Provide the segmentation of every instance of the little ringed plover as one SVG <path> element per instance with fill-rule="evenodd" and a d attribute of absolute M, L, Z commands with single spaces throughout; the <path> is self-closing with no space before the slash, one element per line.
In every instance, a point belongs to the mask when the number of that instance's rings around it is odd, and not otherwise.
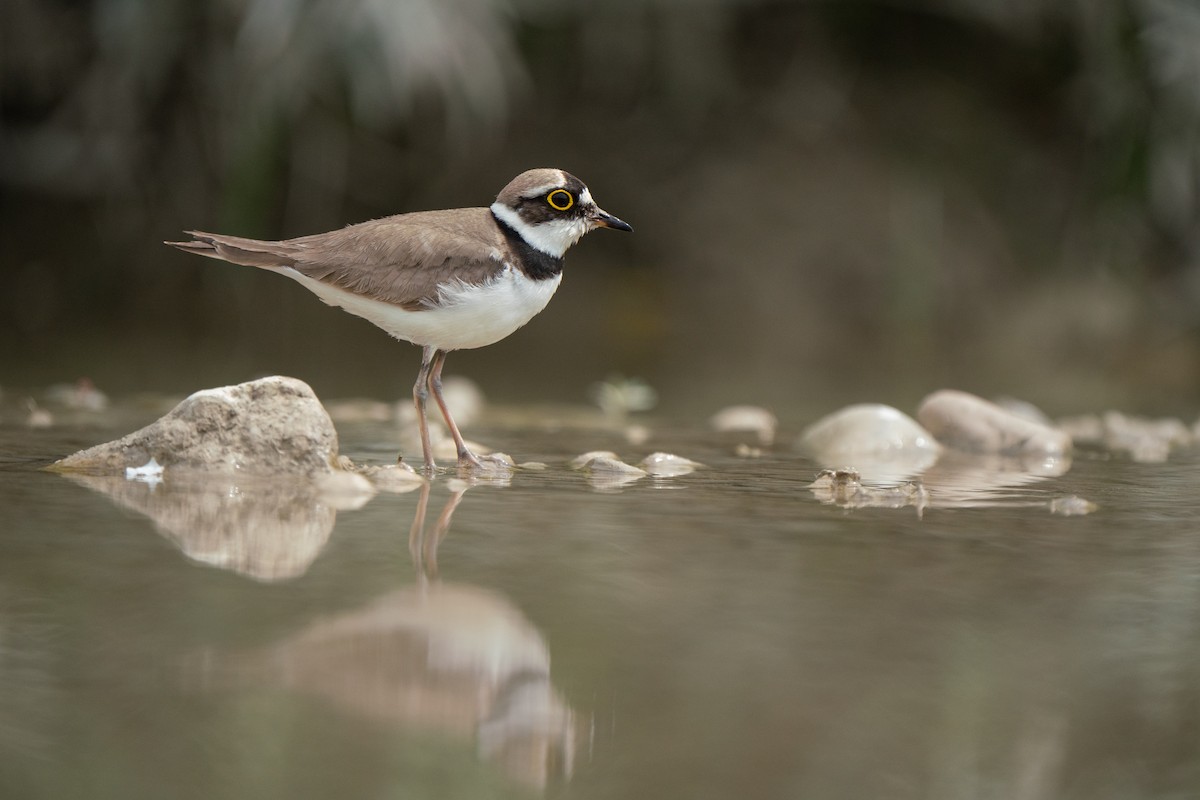
<path fill-rule="evenodd" d="M 600 227 L 632 232 L 630 225 L 598 208 L 584 182 L 560 169 L 532 169 L 515 177 L 488 208 L 467 208 L 408 213 L 372 220 L 329 232 L 279 241 L 267 241 L 188 230 L 191 241 L 165 243 L 200 255 L 278 272 L 300 283 L 326 303 L 368 320 L 394 337 L 423 347 L 422 361 L 413 392 L 426 472 L 436 469 L 424 410 L 431 391 L 456 443 L 459 467 L 481 467 L 481 461 L 469 450 L 442 396 L 441 373 L 448 351 L 482 347 L 508 336 L 545 308 L 561 281 L 564 253 L 586 233 Z"/>

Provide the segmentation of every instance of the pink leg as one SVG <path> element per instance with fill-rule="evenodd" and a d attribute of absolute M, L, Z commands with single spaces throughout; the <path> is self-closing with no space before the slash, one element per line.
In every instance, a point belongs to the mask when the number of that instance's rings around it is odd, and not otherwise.
<path fill-rule="evenodd" d="M 425 472 L 433 473 L 436 468 L 433 457 L 429 431 L 425 411 L 426 401 L 428 396 L 431 368 L 438 353 L 430 345 L 423 348 L 422 362 L 413 391 L 413 395 L 423 454 Z M 440 396 L 438 397 L 439 406 L 441 404 Z M 444 352 L 440 355 L 444 358 Z"/>
<path fill-rule="evenodd" d="M 459 465 L 469 464 L 476 467 L 481 467 L 480 463 L 475 455 L 471 453 L 450 413 L 443 396 L 441 375 L 447 352 L 438 350 L 434 355 L 429 377 L 429 385 L 454 440 L 457 451 Z"/>

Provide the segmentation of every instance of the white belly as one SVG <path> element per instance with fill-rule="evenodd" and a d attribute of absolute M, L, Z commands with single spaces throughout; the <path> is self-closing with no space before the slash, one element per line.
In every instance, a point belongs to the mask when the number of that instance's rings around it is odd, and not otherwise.
<path fill-rule="evenodd" d="M 485 284 L 473 286 L 448 284 L 441 287 L 442 303 L 425 310 L 411 311 L 330 286 L 290 268 L 277 270 L 301 283 L 325 302 L 368 320 L 398 339 L 442 350 L 472 349 L 488 345 L 506 337 L 524 325 L 546 306 L 561 282 L 561 273 L 549 279 L 534 281 L 509 265 L 496 278 Z"/>

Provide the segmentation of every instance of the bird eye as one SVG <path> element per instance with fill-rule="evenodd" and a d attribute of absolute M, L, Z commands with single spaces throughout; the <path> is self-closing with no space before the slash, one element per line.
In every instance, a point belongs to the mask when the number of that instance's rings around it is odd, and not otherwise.
<path fill-rule="evenodd" d="M 557 189 L 552 191 L 546 196 L 546 200 L 550 206 L 559 211 L 565 211 L 569 209 L 574 205 L 575 199 L 568 191 L 561 189 Z"/>

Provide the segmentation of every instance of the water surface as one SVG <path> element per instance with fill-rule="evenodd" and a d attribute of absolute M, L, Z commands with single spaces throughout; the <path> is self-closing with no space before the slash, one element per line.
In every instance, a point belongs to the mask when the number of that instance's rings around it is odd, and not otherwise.
<path fill-rule="evenodd" d="M 379 495 L 357 510 L 339 510 L 283 486 L 88 484 L 37 470 L 49 459 L 125 432 L 76 426 L 31 431 L 4 428 L 0 493 L 6 512 L 0 539 L 0 796 L 18 798 L 576 797 L 581 798 L 1174 798 L 1200 795 L 1200 474 L 1194 454 L 1151 466 L 1084 452 L 1062 476 L 982 489 L 966 507 L 843 508 L 821 502 L 808 487 L 819 467 L 781 448 L 758 458 L 738 458 L 729 442 L 698 427 L 662 428 L 638 448 L 607 431 L 494 428 L 479 437 L 548 469 L 518 472 L 507 485 L 466 485 L 441 477 L 425 491 Z M 661 448 L 707 464 L 691 475 L 599 487 L 563 464 L 570 456 L 600 446 L 632 460 Z M 343 426 L 343 450 L 358 462 L 388 463 L 396 437 L 385 426 Z M 1048 501 L 1074 494 L 1099 504 L 1089 516 L 1053 515 Z"/>

